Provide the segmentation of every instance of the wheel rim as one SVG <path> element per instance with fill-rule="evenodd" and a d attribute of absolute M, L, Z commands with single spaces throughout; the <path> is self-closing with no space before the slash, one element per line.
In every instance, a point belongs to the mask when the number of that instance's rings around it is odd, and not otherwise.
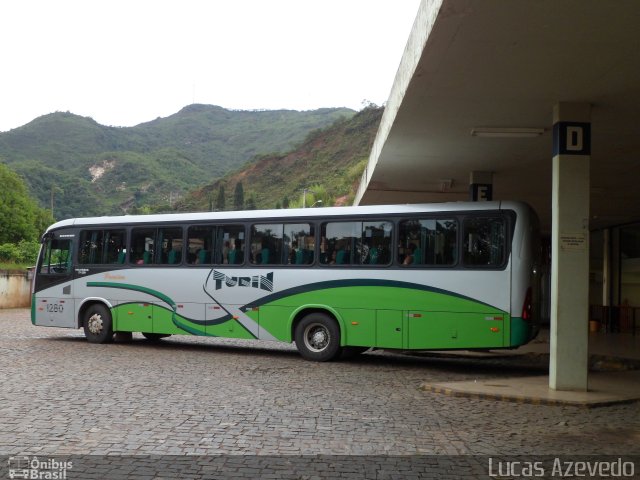
<path fill-rule="evenodd" d="M 329 330 L 323 325 L 319 323 L 314 323 L 307 326 L 304 331 L 304 343 L 307 349 L 314 352 L 321 352 L 327 348 L 331 340 L 331 336 Z"/>
<path fill-rule="evenodd" d="M 88 329 L 92 334 L 97 335 L 101 333 L 103 329 L 103 321 L 101 315 L 95 312 L 88 320 L 87 325 Z"/>

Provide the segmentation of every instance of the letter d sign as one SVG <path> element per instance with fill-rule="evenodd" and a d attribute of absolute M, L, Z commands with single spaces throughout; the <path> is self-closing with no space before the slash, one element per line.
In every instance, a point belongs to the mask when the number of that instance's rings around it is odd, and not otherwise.
<path fill-rule="evenodd" d="M 565 154 L 574 155 L 590 155 L 590 123 L 564 122 L 559 122 L 554 125 L 553 132 L 554 136 L 553 141 L 553 156 Z"/>
<path fill-rule="evenodd" d="M 566 130 L 566 150 L 568 151 L 579 152 L 583 150 L 583 127 L 575 126 L 568 126 Z"/>

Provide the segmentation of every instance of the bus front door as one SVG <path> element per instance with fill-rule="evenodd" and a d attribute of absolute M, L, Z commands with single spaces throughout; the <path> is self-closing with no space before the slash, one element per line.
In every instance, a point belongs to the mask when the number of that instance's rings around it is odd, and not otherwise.
<path fill-rule="evenodd" d="M 34 286 L 34 321 L 35 325 L 76 328 L 73 292 L 73 277 L 72 248 L 74 234 L 61 231 L 45 239 L 41 251 Z"/>

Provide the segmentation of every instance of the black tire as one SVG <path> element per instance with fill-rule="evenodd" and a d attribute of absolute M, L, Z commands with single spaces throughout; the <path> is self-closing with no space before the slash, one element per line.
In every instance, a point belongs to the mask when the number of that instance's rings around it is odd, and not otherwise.
<path fill-rule="evenodd" d="M 297 348 L 302 357 L 308 360 L 321 362 L 333 360 L 341 354 L 340 340 L 340 331 L 339 326 L 335 320 L 327 314 L 316 312 L 308 315 L 303 318 L 296 327 L 294 336 Z"/>
<path fill-rule="evenodd" d="M 111 343 L 114 335 L 110 310 L 101 304 L 93 304 L 86 309 L 83 316 L 83 325 L 85 336 L 90 343 L 96 343 L 100 344 L 105 343 Z"/>
<path fill-rule="evenodd" d="M 155 342 L 159 341 L 163 338 L 169 337 L 172 335 L 170 334 L 163 334 L 146 332 L 142 332 L 142 334 L 147 340 L 151 342 Z"/>

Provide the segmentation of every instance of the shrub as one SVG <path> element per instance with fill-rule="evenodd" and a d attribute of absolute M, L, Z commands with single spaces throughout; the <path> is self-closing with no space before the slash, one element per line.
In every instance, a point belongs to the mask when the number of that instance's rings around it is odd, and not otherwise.
<path fill-rule="evenodd" d="M 37 257 L 39 250 L 39 243 L 35 242 L 22 240 L 18 244 L 6 243 L 0 245 L 0 262 L 33 265 L 36 263 Z"/>
<path fill-rule="evenodd" d="M 16 245 L 8 243 L 0 244 L 0 261 L 7 263 L 15 263 L 15 259 L 18 255 L 18 250 Z"/>

